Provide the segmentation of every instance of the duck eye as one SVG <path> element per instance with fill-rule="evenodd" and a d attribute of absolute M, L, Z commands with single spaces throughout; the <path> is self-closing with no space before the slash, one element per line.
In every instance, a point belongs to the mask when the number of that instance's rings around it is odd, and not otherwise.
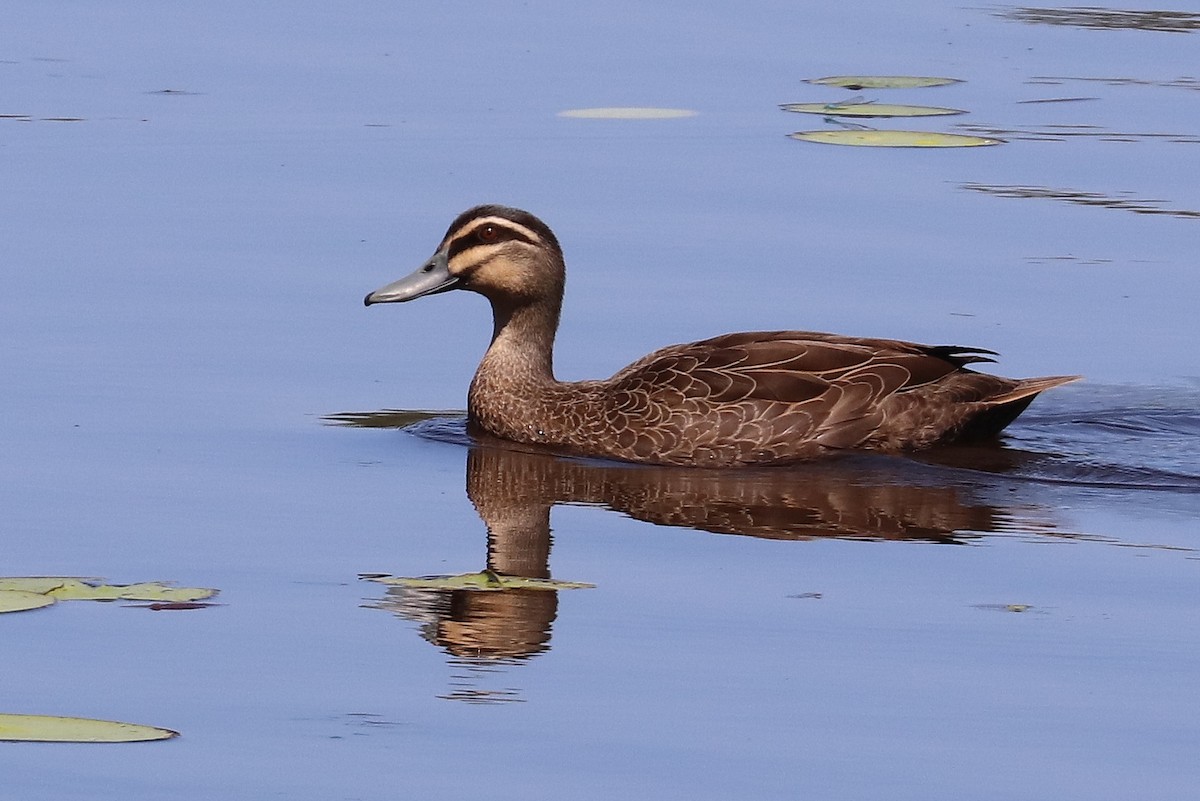
<path fill-rule="evenodd" d="M 478 229 L 477 236 L 482 242 L 488 243 L 495 242 L 499 237 L 499 229 L 494 225 L 485 225 Z"/>

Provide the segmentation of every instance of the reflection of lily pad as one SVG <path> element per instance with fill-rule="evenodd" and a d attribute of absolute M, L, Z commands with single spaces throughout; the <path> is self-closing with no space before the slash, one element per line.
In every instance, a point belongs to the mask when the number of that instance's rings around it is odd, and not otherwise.
<path fill-rule="evenodd" d="M 0 613 L 24 611 L 45 607 L 55 603 L 55 599 L 40 593 L 18 590 L 0 589 Z"/>
<path fill-rule="evenodd" d="M 161 728 L 136 724 L 82 718 L 32 715 L 0 714 L 0 741 L 117 743 L 115 742 L 135 742 L 167 739 L 179 736 L 178 732 Z"/>
<path fill-rule="evenodd" d="M 967 113 L 965 111 L 948 108 L 908 105 L 864 103 L 792 103 L 780 105 L 781 109 L 792 112 L 816 114 L 827 116 L 866 117 L 914 117 L 954 115 Z"/>
<path fill-rule="evenodd" d="M 948 85 L 961 82 L 961 79 L 938 77 L 906 76 L 831 76 L 817 79 L 807 79 L 807 83 L 839 87 L 857 91 L 866 88 L 874 89 L 893 88 L 918 88 Z"/>
<path fill-rule="evenodd" d="M 405 577 L 371 574 L 362 577 L 368 580 L 388 585 L 417 589 L 493 591 L 515 589 L 546 590 L 556 590 L 590 588 L 596 586 L 589 583 L 561 581 L 550 579 L 524 577 L 499 574 L 491 571 L 447 576 Z"/>
<path fill-rule="evenodd" d="M 919 131 L 853 130 L 822 130 L 818 131 L 805 131 L 788 134 L 793 139 L 830 144 L 877 147 L 916 147 L 935 148 L 980 146 L 1002 144 L 1003 140 L 983 137 Z"/>
<path fill-rule="evenodd" d="M 692 110 L 684 109 L 644 107 L 608 107 L 606 108 L 588 108 L 567 110 L 559 112 L 558 116 L 563 117 L 585 119 L 671 119 L 695 116 L 697 112 Z"/>

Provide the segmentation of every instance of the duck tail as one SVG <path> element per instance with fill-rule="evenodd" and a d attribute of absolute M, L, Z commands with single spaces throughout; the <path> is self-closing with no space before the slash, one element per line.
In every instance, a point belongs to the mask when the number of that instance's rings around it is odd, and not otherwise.
<path fill-rule="evenodd" d="M 1083 376 L 1054 376 L 1019 380 L 1010 390 L 986 400 L 981 404 L 981 408 L 959 429 L 958 436 L 959 441 L 978 441 L 995 437 L 1024 411 L 1038 394 L 1046 390 L 1081 379 Z"/>
<path fill-rule="evenodd" d="M 1022 400 L 1030 401 L 1038 394 L 1049 389 L 1077 381 L 1083 379 L 1082 375 L 1073 375 L 1069 376 L 1056 376 L 1022 379 L 1009 391 L 988 400 L 989 405 L 1005 405 Z"/>

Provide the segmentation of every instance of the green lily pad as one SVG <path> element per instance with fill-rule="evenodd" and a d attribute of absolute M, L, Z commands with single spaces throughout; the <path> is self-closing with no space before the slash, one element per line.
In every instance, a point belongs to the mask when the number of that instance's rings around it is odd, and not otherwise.
<path fill-rule="evenodd" d="M 163 582 L 147 582 L 128 585 L 106 585 L 100 578 L 42 576 L 38 577 L 0 577 L 0 591 L 12 591 L 39 594 L 54 600 L 123 600 L 184 603 L 205 600 L 217 594 L 217 589 L 175 587 Z"/>
<path fill-rule="evenodd" d="M 795 132 L 788 136 L 799 140 L 830 144 L 877 147 L 918 147 L 933 148 L 981 146 L 1002 144 L 1004 140 L 982 137 L 932 132 L 877 130 L 820 130 Z"/>
<path fill-rule="evenodd" d="M 491 571 L 447 576 L 405 577 L 373 574 L 362 578 L 382 584 L 418 589 L 493 591 L 514 589 L 551 590 L 594 588 L 593 584 L 497 574 Z"/>
<path fill-rule="evenodd" d="M 36 593 L 47 593 L 71 582 L 78 583 L 84 582 L 93 584 L 101 583 L 103 579 L 92 577 L 63 577 L 41 576 L 31 576 L 29 577 L 0 577 L 0 590 L 15 590 Z"/>
<path fill-rule="evenodd" d="M 698 112 L 686 109 L 643 107 L 609 107 L 605 108 L 589 108 L 565 110 L 557 114 L 561 117 L 584 119 L 622 119 L 626 120 L 669 119 L 682 118 L 696 116 Z"/>
<path fill-rule="evenodd" d="M 161 582 L 149 582 L 127 585 L 94 585 L 79 581 L 69 581 L 50 591 L 46 594 L 61 600 L 120 600 L 186 602 L 198 601 L 213 597 L 218 590 L 206 588 L 179 588 L 170 586 Z"/>
<path fill-rule="evenodd" d="M 917 117 L 954 115 L 968 113 L 962 110 L 948 108 L 908 105 L 850 102 L 846 103 L 800 103 L 782 104 L 779 108 L 791 112 L 817 114 L 825 116 L 860 117 Z"/>
<path fill-rule="evenodd" d="M 962 82 L 961 79 L 938 77 L 910 76 L 831 76 L 822 78 L 805 80 L 807 83 L 840 87 L 856 91 L 868 88 L 873 89 L 896 88 L 920 88 L 947 85 Z"/>
<path fill-rule="evenodd" d="M 44 594 L 20 590 L 0 589 L 0 613 L 4 613 L 24 611 L 40 608 L 54 604 L 55 599 Z"/>
<path fill-rule="evenodd" d="M 178 732 L 162 728 L 128 723 L 83 718 L 16 714 L 0 714 L 0 741 L 113 743 L 120 742 L 134 742 L 169 739 L 179 736 Z"/>

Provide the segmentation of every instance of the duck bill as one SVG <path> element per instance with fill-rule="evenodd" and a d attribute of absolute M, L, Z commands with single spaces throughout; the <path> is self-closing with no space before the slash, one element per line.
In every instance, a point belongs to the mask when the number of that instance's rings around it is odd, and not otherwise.
<path fill-rule="evenodd" d="M 448 255 L 443 251 L 436 254 L 423 266 L 408 276 L 386 285 L 368 294 L 363 301 L 366 306 L 382 303 L 404 302 L 421 297 L 451 290 L 458 285 L 459 279 L 448 271 Z"/>

